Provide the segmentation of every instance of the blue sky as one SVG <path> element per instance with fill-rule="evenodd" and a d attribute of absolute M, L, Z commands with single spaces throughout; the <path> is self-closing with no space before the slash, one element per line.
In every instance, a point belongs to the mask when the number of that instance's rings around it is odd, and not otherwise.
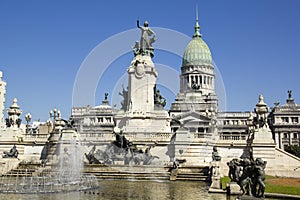
<path fill-rule="evenodd" d="M 5 74 L 3 79 L 7 82 L 6 107 L 10 106 L 14 97 L 17 97 L 24 114 L 30 112 L 34 119 L 47 120 L 49 111 L 55 107 L 61 110 L 65 118 L 69 117 L 72 104 L 73 86 L 79 69 L 84 60 L 97 45 L 114 35 L 130 29 L 136 28 L 136 20 L 149 21 L 150 26 L 166 28 L 191 36 L 194 30 L 195 18 L 195 6 L 198 2 L 199 12 L 199 21 L 203 38 L 210 47 L 214 60 L 221 74 L 225 85 L 227 100 L 227 111 L 248 111 L 253 109 L 258 100 L 258 95 L 263 94 L 266 102 L 270 106 L 277 101 L 283 104 L 287 96 L 287 90 L 291 89 L 296 102 L 300 102 L 300 94 L 299 79 L 300 71 L 298 62 L 300 41 L 300 0 L 251 0 L 246 1 L 234 0 L 169 1 L 112 1 L 39 1 L 35 0 L 19 1 L 1 1 L 0 2 L 0 69 Z M 116 82 L 125 73 L 133 57 L 131 53 L 119 56 L 108 68 L 99 82 L 95 95 L 95 104 L 100 104 L 105 92 L 111 92 Z M 170 66 L 175 70 L 180 71 L 181 58 L 169 52 L 156 51 L 153 61 Z M 170 103 L 174 100 L 175 96 L 166 90 L 162 90 Z M 115 51 L 110 48 L 106 51 Z M 136 29 L 138 35 L 140 30 Z"/>

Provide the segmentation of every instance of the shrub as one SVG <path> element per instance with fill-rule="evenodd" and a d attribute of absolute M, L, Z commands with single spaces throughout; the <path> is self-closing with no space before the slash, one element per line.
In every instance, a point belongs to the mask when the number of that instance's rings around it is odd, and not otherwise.
<path fill-rule="evenodd" d="M 287 151 L 287 152 L 292 154 L 300 158 L 300 147 L 296 145 L 291 145 L 286 147 L 285 146 L 284 150 Z"/>

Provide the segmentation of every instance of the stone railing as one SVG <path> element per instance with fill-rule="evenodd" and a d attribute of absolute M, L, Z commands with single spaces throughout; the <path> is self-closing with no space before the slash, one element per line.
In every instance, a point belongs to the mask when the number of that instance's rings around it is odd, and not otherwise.
<path fill-rule="evenodd" d="M 235 140 L 233 141 L 240 140 L 246 140 L 247 138 L 247 136 L 245 135 L 240 135 L 242 134 L 238 135 L 225 135 L 221 134 L 219 138 L 221 140 Z"/>

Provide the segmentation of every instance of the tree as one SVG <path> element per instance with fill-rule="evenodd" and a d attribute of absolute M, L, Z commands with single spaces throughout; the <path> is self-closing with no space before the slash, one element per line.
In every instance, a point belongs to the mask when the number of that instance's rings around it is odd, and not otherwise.
<path fill-rule="evenodd" d="M 286 146 L 284 150 L 287 151 L 287 152 L 292 154 L 300 158 L 300 146 L 294 145 L 289 145 L 291 146 Z"/>

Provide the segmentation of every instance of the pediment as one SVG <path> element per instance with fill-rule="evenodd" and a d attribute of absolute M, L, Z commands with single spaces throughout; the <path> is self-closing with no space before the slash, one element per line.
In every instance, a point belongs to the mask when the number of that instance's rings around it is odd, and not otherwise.
<path fill-rule="evenodd" d="M 197 112 L 187 112 L 189 113 L 184 113 L 173 118 L 174 121 L 177 121 L 177 123 L 183 124 L 190 123 L 194 123 L 201 124 L 210 123 L 212 119 L 204 115 Z"/>

